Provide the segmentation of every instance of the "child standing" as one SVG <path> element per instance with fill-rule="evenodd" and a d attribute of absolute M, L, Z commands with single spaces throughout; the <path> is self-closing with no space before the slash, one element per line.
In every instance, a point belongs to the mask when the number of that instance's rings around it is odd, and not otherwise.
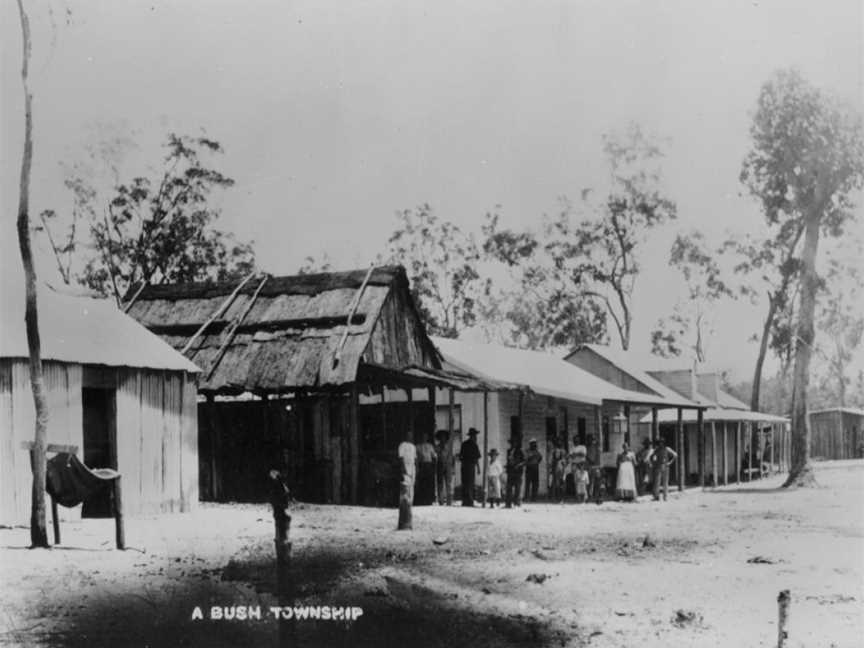
<path fill-rule="evenodd" d="M 577 503 L 585 503 L 587 499 L 589 480 L 589 473 L 583 460 L 574 466 L 574 482 L 575 486 Z"/>
<path fill-rule="evenodd" d="M 502 504 L 502 486 L 501 481 L 504 469 L 499 459 L 499 454 L 496 448 L 489 451 L 489 463 L 487 475 L 488 486 L 488 493 L 487 498 L 491 507 Z"/>

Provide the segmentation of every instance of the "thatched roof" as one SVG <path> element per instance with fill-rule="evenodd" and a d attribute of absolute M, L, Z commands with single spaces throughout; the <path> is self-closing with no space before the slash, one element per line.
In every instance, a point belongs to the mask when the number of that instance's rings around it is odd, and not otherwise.
<path fill-rule="evenodd" d="M 355 381 L 360 362 L 382 363 L 381 358 L 393 358 L 388 364 L 396 370 L 416 363 L 440 368 L 437 351 L 427 337 L 411 296 L 404 267 L 377 267 L 370 275 L 349 324 L 349 311 L 367 275 L 368 270 L 278 277 L 255 277 L 246 283 L 223 313 L 213 321 L 193 343 L 185 355 L 203 369 L 199 386 L 200 391 L 235 393 L 246 391 L 272 392 L 334 387 Z M 134 300 L 128 313 L 179 351 L 184 348 L 207 321 L 228 301 L 240 282 L 162 285 L 145 287 Z M 129 292 L 129 300 L 139 291 L 134 285 Z M 390 337 L 399 348 L 380 348 L 391 344 Z M 375 332 L 386 326 L 387 337 Z"/>

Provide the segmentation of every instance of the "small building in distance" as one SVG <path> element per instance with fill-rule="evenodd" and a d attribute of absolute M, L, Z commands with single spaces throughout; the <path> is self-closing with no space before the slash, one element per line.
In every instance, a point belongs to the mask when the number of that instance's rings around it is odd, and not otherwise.
<path fill-rule="evenodd" d="M 810 454 L 813 459 L 841 459 L 864 458 L 864 410 L 847 407 L 836 407 L 808 412 L 811 431 L 811 441 Z"/>
<path fill-rule="evenodd" d="M 49 410 L 47 443 L 77 446 L 79 458 L 90 468 L 116 468 L 122 475 L 124 515 L 188 511 L 198 502 L 197 409 L 196 384 L 198 368 L 107 300 L 68 296 L 40 286 L 38 295 L 39 323 L 44 378 Z M 28 348 L 25 329 L 23 279 L 18 286 L 7 279 L 0 284 L 0 524 L 29 524 L 32 477 L 27 444 L 34 440 L 35 410 L 30 380 Z M 108 489 L 83 505 L 83 515 L 99 517 L 110 515 Z M 82 514 L 82 508 L 62 509 L 64 517 L 73 519 Z"/>

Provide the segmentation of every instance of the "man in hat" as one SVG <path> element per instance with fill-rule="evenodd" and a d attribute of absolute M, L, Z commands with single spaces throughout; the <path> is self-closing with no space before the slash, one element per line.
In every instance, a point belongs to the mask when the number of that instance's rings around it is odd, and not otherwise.
<path fill-rule="evenodd" d="M 643 438 L 641 450 L 637 453 L 636 460 L 636 482 L 637 494 L 641 494 L 645 491 L 650 475 L 650 459 L 652 454 L 651 443 L 648 438 Z"/>
<path fill-rule="evenodd" d="M 651 456 L 651 463 L 653 479 L 653 499 L 658 502 L 660 498 L 660 490 L 662 487 L 662 498 L 665 502 L 667 498 L 669 473 L 669 467 L 677 458 L 677 454 L 672 449 L 667 447 L 665 441 L 661 439 L 655 439 L 654 444 L 654 450 Z"/>
<path fill-rule="evenodd" d="M 535 439 L 529 440 L 529 448 L 525 460 L 525 492 L 524 501 L 536 501 L 539 484 L 539 468 L 543 458 L 538 449 L 538 445 Z"/>
<path fill-rule="evenodd" d="M 460 451 L 461 471 L 462 493 L 462 506 L 474 506 L 473 500 L 476 474 L 479 472 L 479 462 L 481 455 L 479 448 L 476 442 L 476 438 L 479 433 L 473 426 L 468 433 L 468 439 L 463 442 Z"/>
<path fill-rule="evenodd" d="M 437 497 L 439 505 L 451 505 L 453 492 L 453 480 L 455 465 L 455 458 L 451 441 L 447 430 L 439 430 L 436 435 L 438 442 L 436 448 L 437 460 Z"/>
<path fill-rule="evenodd" d="M 525 463 L 525 456 L 521 446 L 521 438 L 518 436 L 512 436 L 509 441 L 510 447 L 507 452 L 506 467 L 507 482 L 506 487 L 506 508 L 511 508 L 514 502 L 517 507 L 521 505 L 520 499 L 523 474 Z"/>

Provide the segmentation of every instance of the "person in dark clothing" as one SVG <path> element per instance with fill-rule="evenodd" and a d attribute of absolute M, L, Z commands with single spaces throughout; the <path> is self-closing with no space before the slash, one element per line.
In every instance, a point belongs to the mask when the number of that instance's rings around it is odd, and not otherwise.
<path fill-rule="evenodd" d="M 526 463 L 524 454 L 521 447 L 521 439 L 513 436 L 510 440 L 510 447 L 507 452 L 506 469 L 507 476 L 506 495 L 506 508 L 511 508 L 514 502 L 517 507 L 521 505 L 520 497 L 522 484 L 523 472 Z"/>
<path fill-rule="evenodd" d="M 529 448 L 525 460 L 525 488 L 524 501 L 536 501 L 539 484 L 539 468 L 543 458 L 537 447 L 537 441 L 533 439 L 529 442 Z"/>
<path fill-rule="evenodd" d="M 462 506 L 474 506 L 473 500 L 476 474 L 479 470 L 479 461 L 481 457 L 480 451 L 475 439 L 479 433 L 475 428 L 470 428 L 468 433 L 469 439 L 463 442 L 460 450 L 462 493 Z"/>
<path fill-rule="evenodd" d="M 417 485 L 414 504 L 419 505 L 432 505 L 435 499 L 435 477 L 437 458 L 437 454 L 433 445 L 434 437 L 430 432 L 426 437 L 426 441 L 417 446 L 417 462 L 418 466 L 417 477 Z"/>

